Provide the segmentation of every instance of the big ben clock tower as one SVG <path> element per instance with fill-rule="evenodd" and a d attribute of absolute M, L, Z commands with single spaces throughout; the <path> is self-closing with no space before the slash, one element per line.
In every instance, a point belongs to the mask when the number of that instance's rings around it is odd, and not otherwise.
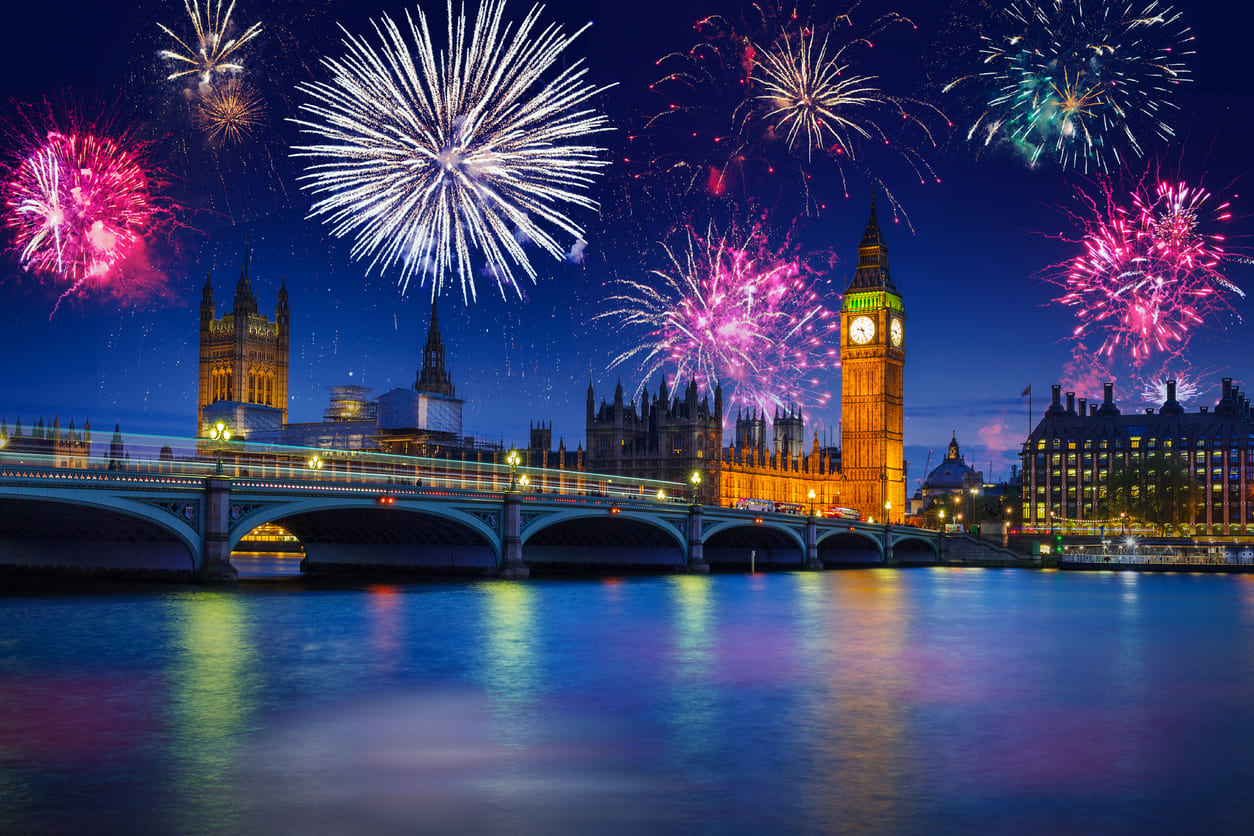
<path fill-rule="evenodd" d="M 847 504 L 878 521 L 885 518 L 898 523 L 904 519 L 905 489 L 903 427 L 904 311 L 901 298 L 888 271 L 888 252 L 878 224 L 873 195 L 869 222 L 860 244 L 857 270 L 845 293 L 841 311 L 842 415 L 841 454 Z"/>

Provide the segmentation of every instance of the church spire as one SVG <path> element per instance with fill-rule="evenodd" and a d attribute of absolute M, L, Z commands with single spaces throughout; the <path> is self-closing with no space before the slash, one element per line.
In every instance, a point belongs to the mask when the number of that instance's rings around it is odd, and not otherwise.
<path fill-rule="evenodd" d="M 847 292 L 854 292 L 872 290 L 886 290 L 894 295 L 898 292 L 890 277 L 888 265 L 888 249 L 884 241 L 877 217 L 875 195 L 873 191 L 869 218 L 866 229 L 859 245 L 859 261 L 854 277 L 849 286 Z"/>
<path fill-rule="evenodd" d="M 414 386 L 414 390 L 453 397 L 455 391 L 449 375 L 445 368 L 445 350 L 439 330 L 437 303 L 433 296 L 431 315 L 431 322 L 423 352 L 423 362 Z"/>
<path fill-rule="evenodd" d="M 244 260 L 240 276 L 235 293 L 234 308 L 235 312 L 256 313 L 258 308 L 256 297 L 251 287 L 249 272 L 249 248 L 247 227 L 245 227 Z"/>

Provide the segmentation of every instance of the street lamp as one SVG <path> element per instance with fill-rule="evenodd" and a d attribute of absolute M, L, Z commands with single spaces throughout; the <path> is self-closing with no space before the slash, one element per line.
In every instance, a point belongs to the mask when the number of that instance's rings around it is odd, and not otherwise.
<path fill-rule="evenodd" d="M 529 476 L 526 474 L 524 474 L 519 477 L 519 484 L 521 485 L 521 489 L 525 491 L 529 483 Z"/>
<path fill-rule="evenodd" d="M 970 519 L 974 522 L 975 517 L 974 512 L 974 500 L 977 495 L 978 491 L 976 488 L 971 488 L 970 491 L 971 498 L 969 512 Z"/>
<path fill-rule="evenodd" d="M 215 475 L 223 475 L 222 446 L 230 440 L 232 434 L 229 428 L 223 421 L 219 421 L 209 430 L 209 436 L 211 440 L 215 441 L 217 445 Z"/>
<path fill-rule="evenodd" d="M 690 481 L 693 486 L 693 505 L 699 505 L 700 503 L 699 490 L 702 479 L 699 471 L 694 471 L 690 477 Z"/>
<path fill-rule="evenodd" d="M 885 524 L 886 530 L 891 524 L 891 501 L 886 501 L 884 505 L 885 509 Z"/>
<path fill-rule="evenodd" d="M 307 460 L 307 467 L 314 471 L 320 470 L 324 467 L 324 463 L 318 454 L 314 454 Z"/>
<path fill-rule="evenodd" d="M 507 490 L 511 491 L 515 489 L 517 468 L 521 460 L 517 450 L 511 449 L 507 455 L 506 462 L 510 467 L 510 482 Z"/>
<path fill-rule="evenodd" d="M 810 504 L 810 509 L 809 513 L 812 518 L 814 515 L 814 502 L 816 495 L 814 489 L 809 489 L 808 496 Z"/>
<path fill-rule="evenodd" d="M 941 530 L 943 534 L 944 528 L 945 510 L 942 506 L 938 512 Z"/>
<path fill-rule="evenodd" d="M 666 494 L 663 488 L 657 491 L 657 501 L 661 502 L 666 500 Z"/>

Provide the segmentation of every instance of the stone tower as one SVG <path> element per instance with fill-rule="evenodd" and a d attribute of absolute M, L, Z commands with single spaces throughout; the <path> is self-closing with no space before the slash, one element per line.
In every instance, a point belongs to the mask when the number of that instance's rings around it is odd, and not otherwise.
<path fill-rule="evenodd" d="M 857 270 L 845 293 L 841 313 L 842 409 L 842 458 L 848 504 L 878 521 L 884 519 L 886 503 L 890 503 L 889 520 L 899 523 L 904 519 L 905 492 L 903 429 L 904 313 L 901 297 L 889 274 L 887 249 L 878 223 L 873 195 L 868 225 L 860 244 Z"/>
<path fill-rule="evenodd" d="M 199 336 L 198 426 L 202 435 L 206 430 L 205 407 L 219 402 L 268 407 L 281 411 L 281 422 L 287 421 L 288 377 L 290 338 L 290 312 L 284 276 L 279 290 L 275 321 L 258 312 L 258 303 L 250 282 L 248 253 L 246 242 L 244 261 L 231 309 L 220 319 L 216 318 L 213 289 L 208 272 L 202 294 Z"/>

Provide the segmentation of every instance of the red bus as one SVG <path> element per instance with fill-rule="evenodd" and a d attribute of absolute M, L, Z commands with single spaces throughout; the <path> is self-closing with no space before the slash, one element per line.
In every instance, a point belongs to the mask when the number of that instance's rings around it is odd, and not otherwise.
<path fill-rule="evenodd" d="M 855 509 L 835 506 L 831 506 L 824 512 L 824 516 L 843 519 L 860 520 L 862 519 L 860 512 Z"/>

